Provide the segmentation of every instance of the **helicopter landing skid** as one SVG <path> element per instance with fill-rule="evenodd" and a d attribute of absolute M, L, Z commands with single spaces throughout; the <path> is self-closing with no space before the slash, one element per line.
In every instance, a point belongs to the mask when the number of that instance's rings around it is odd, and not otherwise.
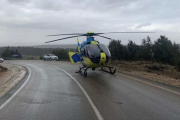
<path fill-rule="evenodd" d="M 78 67 L 80 68 L 79 71 L 78 71 L 74 73 L 78 73 L 84 76 L 85 78 L 87 75 L 87 70 L 91 67 Z"/>
<path fill-rule="evenodd" d="M 115 67 L 113 71 L 113 67 L 109 66 L 104 66 L 103 68 L 102 66 L 100 70 L 108 73 L 113 74 L 116 72 L 116 68 Z M 105 69 L 106 68 L 110 69 L 109 70 L 109 71 Z"/>

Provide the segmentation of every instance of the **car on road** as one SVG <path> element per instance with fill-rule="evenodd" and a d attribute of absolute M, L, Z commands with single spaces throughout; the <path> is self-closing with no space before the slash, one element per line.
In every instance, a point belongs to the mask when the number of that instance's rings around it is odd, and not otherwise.
<path fill-rule="evenodd" d="M 43 56 L 43 60 L 45 61 L 46 60 L 58 60 L 58 57 L 53 54 L 47 54 Z"/>
<path fill-rule="evenodd" d="M 2 58 L 0 58 L 0 63 L 4 61 L 4 59 Z"/>

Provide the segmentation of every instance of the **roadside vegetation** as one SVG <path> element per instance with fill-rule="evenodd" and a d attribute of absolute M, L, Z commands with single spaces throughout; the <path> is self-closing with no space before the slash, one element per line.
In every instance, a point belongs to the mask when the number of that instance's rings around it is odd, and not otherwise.
<path fill-rule="evenodd" d="M 174 42 L 173 44 L 168 38 L 164 36 L 160 36 L 160 38 L 153 42 L 152 44 L 152 42 L 149 36 L 145 39 L 143 39 L 141 45 L 138 45 L 134 42 L 130 40 L 129 41 L 127 45 L 122 45 L 120 40 L 114 41 L 116 40 L 111 41 L 109 44 L 109 49 L 111 53 L 113 61 L 114 60 L 118 60 L 133 61 L 143 60 L 148 61 L 155 61 L 159 63 L 167 64 L 177 66 L 179 69 L 180 67 L 180 45 Z"/>
<path fill-rule="evenodd" d="M 115 60 L 117 61 L 111 61 L 111 65 L 116 67 L 117 71 L 123 73 L 130 74 L 136 76 L 137 76 L 151 80 L 167 84 L 178 87 L 180 87 L 180 73 L 179 69 L 175 66 L 170 65 L 166 64 L 162 64 L 157 62 L 147 61 L 121 61 Z"/>
<path fill-rule="evenodd" d="M 11 47 L 8 46 L 3 52 L 2 50 L 1 57 L 6 58 L 22 58 L 22 56 L 20 52 L 19 53 L 18 49 L 13 50 L 9 48 Z"/>
<path fill-rule="evenodd" d="M 42 59 L 45 54 L 50 54 L 50 53 L 54 54 L 59 57 L 59 60 L 69 60 L 68 52 L 71 51 L 75 51 L 75 49 L 71 48 L 42 48 L 26 47 L 11 47 L 7 46 L 9 47 L 0 47 L 0 51 L 1 57 L 8 59 L 13 57 L 11 56 L 15 54 L 16 54 L 20 56 L 20 58 L 24 59 L 25 60 L 35 60 Z"/>
<path fill-rule="evenodd" d="M 16 47 L 10 46 L 12 47 L 0 47 L 0 54 L 2 55 L 3 52 L 9 48 L 9 49 L 14 51 L 18 50 L 21 55 L 24 56 L 22 55 L 33 56 L 44 56 L 42 55 L 47 54 L 52 53 L 50 52 L 54 49 L 50 48 L 41 48 L 27 47 L 22 47 L 18 46 L 20 47 Z"/>
<path fill-rule="evenodd" d="M 69 57 L 68 52 L 70 51 L 75 52 L 76 50 L 75 49 L 71 49 L 67 48 L 68 49 L 61 48 L 57 48 L 52 50 L 52 54 L 56 55 L 57 57 L 58 55 L 59 60 L 68 60 L 69 62 Z"/>
<path fill-rule="evenodd" d="M 150 37 L 149 36 L 145 39 L 143 39 L 141 45 L 138 45 L 134 42 L 130 40 L 129 41 L 127 45 L 122 45 L 120 40 L 115 41 L 115 40 L 111 41 L 108 46 L 112 56 L 112 60 L 111 65 L 116 66 L 118 71 L 138 76 L 150 79 L 156 81 L 168 84 L 175 86 L 180 87 L 180 45 L 176 43 L 172 43 L 168 38 L 164 36 L 160 36 L 160 38 L 153 42 L 152 42 Z"/>

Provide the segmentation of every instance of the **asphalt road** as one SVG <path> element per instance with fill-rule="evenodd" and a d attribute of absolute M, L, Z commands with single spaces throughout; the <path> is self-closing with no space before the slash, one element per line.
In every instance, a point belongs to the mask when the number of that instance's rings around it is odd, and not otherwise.
<path fill-rule="evenodd" d="M 5 63 L 21 64 L 27 66 L 31 71 L 31 75 L 29 79 L 25 85 L 13 99 L 9 102 L 0 110 L 0 120 L 38 120 L 95 120 L 99 119 L 110 120 L 180 120 L 180 90 L 160 84 L 153 83 L 139 78 L 132 79 L 119 74 L 112 75 L 101 71 L 93 71 L 89 70 L 86 78 L 74 72 L 78 70 L 78 65 L 72 65 L 68 62 L 46 61 L 33 61 L 5 61 Z M 71 75 L 70 76 L 61 70 L 62 69 Z"/>

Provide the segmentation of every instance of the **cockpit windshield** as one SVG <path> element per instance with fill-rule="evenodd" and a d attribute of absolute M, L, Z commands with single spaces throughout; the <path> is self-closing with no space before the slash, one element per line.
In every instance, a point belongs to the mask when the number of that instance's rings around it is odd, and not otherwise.
<path fill-rule="evenodd" d="M 100 57 L 100 53 L 101 51 L 99 47 L 95 44 L 91 44 L 87 46 L 88 55 L 94 57 Z"/>
<path fill-rule="evenodd" d="M 98 45 L 103 52 L 106 53 L 107 56 L 110 57 L 111 57 L 111 55 L 109 49 L 107 48 L 108 47 L 102 44 L 98 44 Z"/>
<path fill-rule="evenodd" d="M 101 44 L 89 44 L 91 45 L 87 45 L 87 47 L 86 47 L 88 55 L 94 57 L 100 57 L 100 53 L 102 52 L 106 53 L 107 57 L 111 57 L 111 55 L 108 49 L 105 45 Z"/>

